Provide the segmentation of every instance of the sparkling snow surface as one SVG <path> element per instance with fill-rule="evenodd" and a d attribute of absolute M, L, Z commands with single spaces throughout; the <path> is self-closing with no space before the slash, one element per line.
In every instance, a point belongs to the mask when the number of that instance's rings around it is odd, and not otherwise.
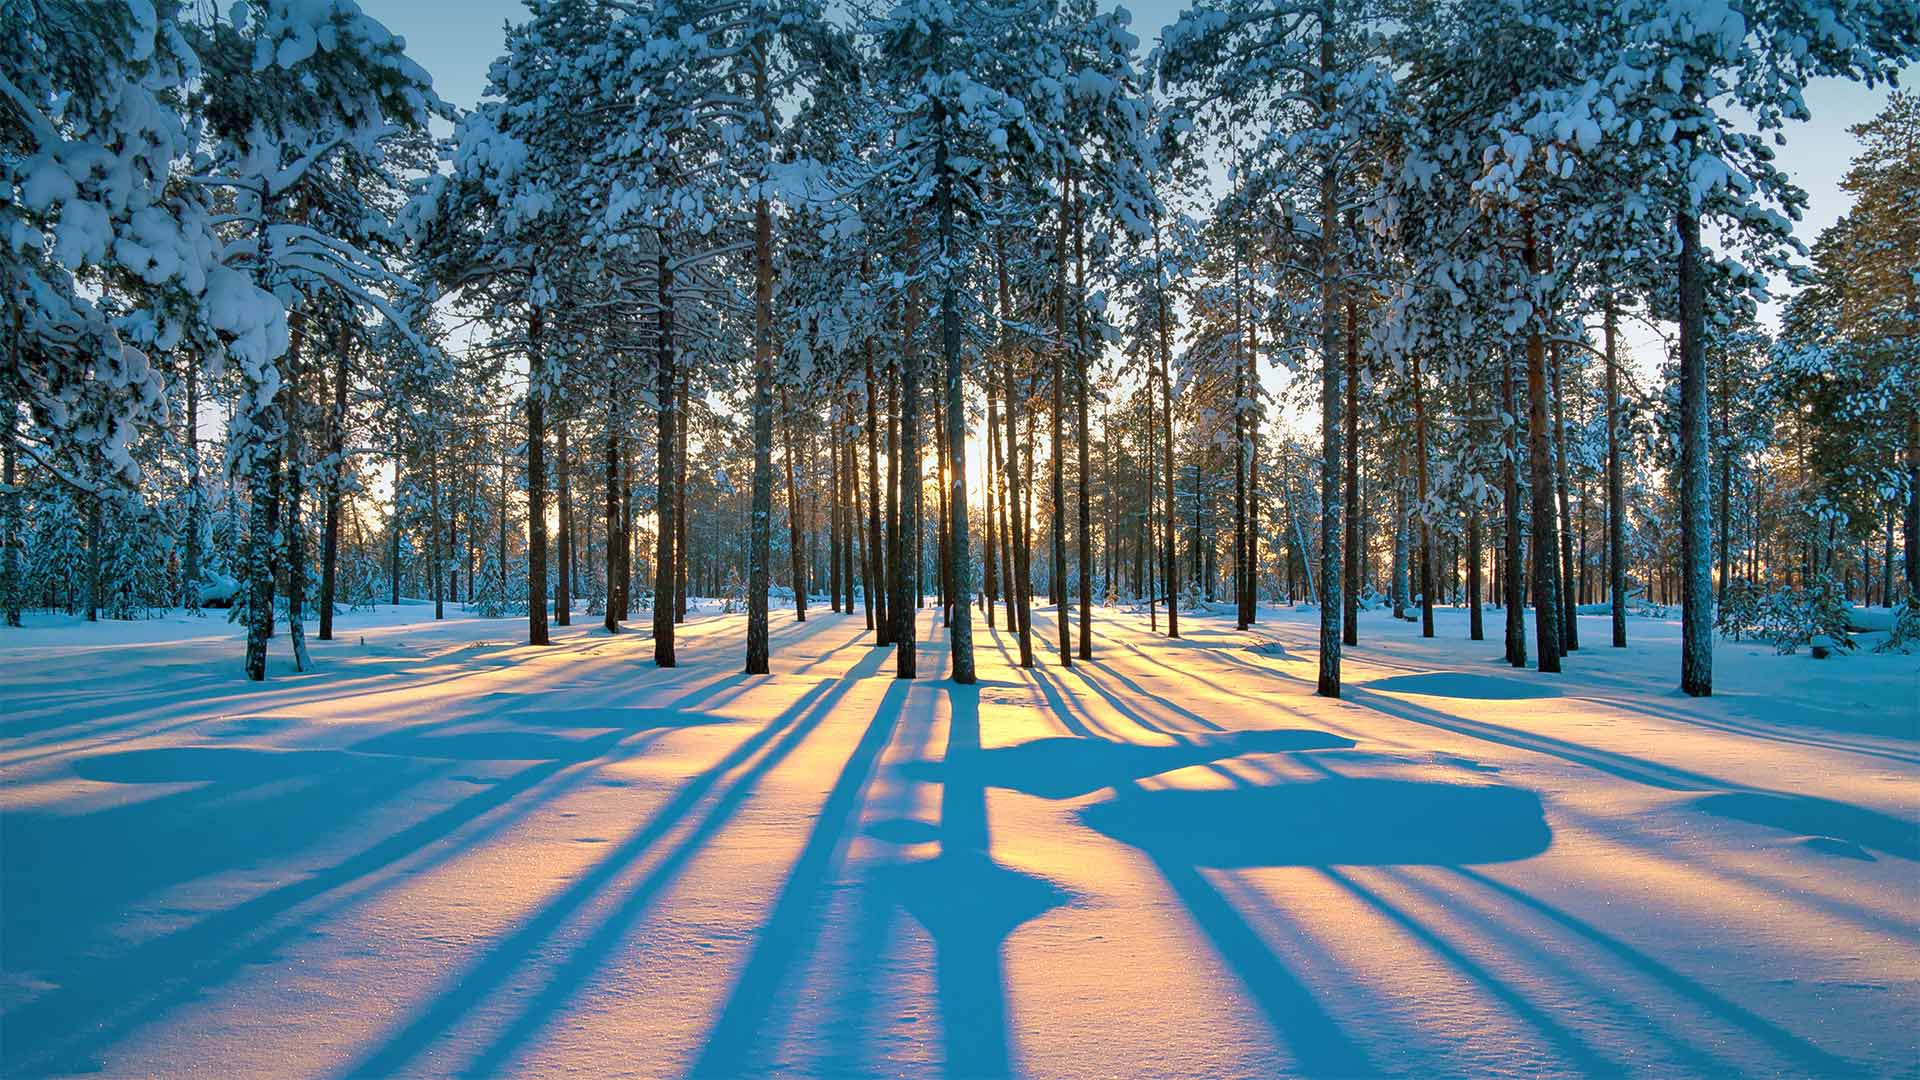
<path fill-rule="evenodd" d="M 0 1076 L 675 1075 L 1161 1077 L 1642 1074 L 1914 1075 L 1920 1054 L 1920 658 L 1858 655 L 1821 661 L 1723 641 L 1709 701 L 1677 694 L 1677 624 L 1632 619 L 1633 647 L 1611 650 L 1604 617 L 1581 618 L 1582 648 L 1557 678 L 1502 665 L 1497 611 L 1486 642 L 1466 642 L 1464 612 L 1441 611 L 1436 641 L 1377 612 L 1364 615 L 1341 703 L 1313 697 L 1315 613 L 1271 609 L 1245 634 L 1220 617 L 1183 616 L 1184 641 L 1153 637 L 1142 615 L 1096 612 L 1096 661 L 1066 670 L 1051 662 L 1052 613 L 1035 613 L 1041 667 L 1019 671 L 1012 637 L 977 626 L 981 683 L 898 682 L 858 616 L 774 614 L 772 677 L 741 676 L 743 616 L 703 614 L 682 629 L 681 668 L 656 671 L 646 636 L 557 627 L 553 648 L 525 647 L 520 620 L 430 619 L 426 606 L 341 616 L 336 642 L 311 642 L 318 671 L 294 675 L 281 637 L 264 687 L 241 681 L 239 632 L 213 616 L 94 626 L 46 616 L 0 635 Z M 924 612 L 922 672 L 945 670 L 944 639 Z"/>

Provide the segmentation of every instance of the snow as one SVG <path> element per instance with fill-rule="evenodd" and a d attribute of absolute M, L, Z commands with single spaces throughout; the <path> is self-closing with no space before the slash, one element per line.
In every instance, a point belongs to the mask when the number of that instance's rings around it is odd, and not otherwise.
<path fill-rule="evenodd" d="M 0 1074 L 442 1075 L 1149 1076 L 1901 1073 L 1920 1056 L 1920 659 L 1859 653 L 1820 662 L 1722 642 L 1712 699 L 1677 695 L 1678 623 L 1632 618 L 1630 649 L 1584 648 L 1557 677 L 1506 668 L 1497 641 L 1466 642 L 1464 612 L 1442 608 L 1434 641 L 1382 613 L 1363 616 L 1343 702 L 1314 697 L 1316 613 L 1271 608 L 1244 634 L 1225 616 L 1183 615 L 1184 640 L 1155 637 L 1141 614 L 1096 610 L 1096 662 L 1018 670 L 1012 638 L 976 622 L 980 685 L 896 681 L 856 615 L 774 622 L 772 677 L 739 675 L 744 616 L 700 613 L 680 631 L 680 668 L 655 670 L 646 637 L 556 626 L 553 648 L 525 647 L 523 620 L 432 619 L 419 603 L 340 615 L 336 642 L 310 642 L 319 670 L 296 676 L 278 641 L 268 683 L 239 680 L 240 631 L 221 614 L 99 625 L 44 614 L 0 635 Z M 944 639 L 929 611 L 920 626 L 924 672 L 945 670 Z M 1605 618 L 1586 618 L 1582 641 L 1607 641 Z M 1052 642 L 1052 613 L 1039 611 L 1034 636 Z"/>

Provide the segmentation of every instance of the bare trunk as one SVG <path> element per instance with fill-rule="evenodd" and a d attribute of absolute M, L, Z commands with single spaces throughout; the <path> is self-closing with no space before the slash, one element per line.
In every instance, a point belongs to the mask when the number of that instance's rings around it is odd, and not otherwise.
<path fill-rule="evenodd" d="M 1561 648 L 1560 643 L 1556 524 L 1548 408 L 1544 327 L 1537 312 L 1528 330 L 1526 374 L 1529 404 L 1529 449 L 1533 586 L 1538 671 L 1549 673 L 1560 671 Z M 1529 217 L 1525 235 L 1525 258 L 1531 281 L 1538 282 L 1539 263 L 1533 227 Z"/>
<path fill-rule="evenodd" d="M 1682 568 L 1682 655 L 1681 690 L 1691 696 L 1709 696 L 1712 691 L 1712 589 L 1709 529 L 1704 271 L 1698 218 L 1687 210 L 1676 215 L 1681 242 L 1679 275 L 1680 367 L 1680 484 Z"/>
<path fill-rule="evenodd" d="M 531 312 L 529 327 L 529 386 L 526 405 L 528 429 L 527 455 L 528 527 L 528 602 L 529 644 L 549 645 L 546 603 L 546 559 L 547 555 L 545 437 L 545 362 L 541 344 L 542 312 L 537 306 Z"/>

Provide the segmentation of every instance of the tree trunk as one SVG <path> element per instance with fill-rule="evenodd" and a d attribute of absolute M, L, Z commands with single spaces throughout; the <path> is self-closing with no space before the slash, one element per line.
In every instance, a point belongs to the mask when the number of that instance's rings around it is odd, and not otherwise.
<path fill-rule="evenodd" d="M 267 650 L 272 634 L 275 547 L 273 539 L 277 526 L 277 487 L 275 475 L 278 466 L 279 408 L 276 394 L 254 416 L 249 434 L 251 457 L 248 468 L 250 502 L 246 565 L 242 577 L 248 593 L 247 640 L 244 668 L 247 680 L 264 681 Z M 397 566 L 398 508 L 394 515 Z"/>
<path fill-rule="evenodd" d="M 1156 215 L 1154 235 L 1156 265 L 1159 270 L 1160 287 L 1157 298 L 1158 370 L 1161 392 L 1161 423 L 1165 457 L 1164 467 L 1165 531 L 1164 574 L 1168 600 L 1168 637 L 1180 638 L 1178 619 L 1177 517 L 1170 375 L 1170 330 L 1166 291 L 1165 269 Z"/>
<path fill-rule="evenodd" d="M 1421 594 L 1420 598 L 1422 637 L 1435 637 L 1433 608 L 1432 531 L 1426 505 L 1429 487 L 1428 454 L 1423 384 L 1419 363 L 1419 356 L 1416 352 L 1411 359 L 1411 375 L 1415 423 L 1416 473 L 1416 511 L 1418 515 L 1418 567 Z"/>
<path fill-rule="evenodd" d="M 948 495 L 950 536 L 948 546 L 952 577 L 949 599 L 951 608 L 949 636 L 953 682 L 972 685 L 976 680 L 972 638 L 971 600 L 972 590 L 965 452 L 966 418 L 962 373 L 960 309 L 952 268 L 954 211 L 944 120 L 944 106 L 935 98 L 935 126 L 944 133 L 936 146 L 936 197 L 945 280 L 941 302 L 946 389 L 946 441 L 951 489 Z"/>
<path fill-rule="evenodd" d="M 869 566 L 868 575 L 870 626 L 875 632 L 874 645 L 886 645 L 891 639 L 891 626 L 888 615 L 888 579 L 885 574 L 886 550 L 882 533 L 881 516 L 882 492 L 888 490 L 881 487 L 878 464 L 879 425 L 878 390 L 872 357 L 873 347 L 869 342 L 865 359 L 865 399 L 867 423 L 868 527 L 866 544 Z"/>
<path fill-rule="evenodd" d="M 768 674 L 770 658 L 768 606 L 772 485 L 773 365 L 771 314 L 772 263 L 770 207 L 764 195 L 754 202 L 754 359 L 752 417 L 754 463 L 753 468 L 747 608 L 748 616 L 745 669 L 746 674 Z M 765 108 L 767 71 L 764 40 L 758 43 L 754 75 L 756 100 Z"/>
<path fill-rule="evenodd" d="M 1529 448 L 1533 582 L 1538 670 L 1547 673 L 1559 672 L 1561 655 L 1560 643 L 1556 523 L 1548 408 L 1544 328 L 1541 313 L 1536 312 L 1529 326 L 1527 348 L 1527 383 L 1529 403 Z M 1538 286 L 1539 262 L 1533 226 L 1529 216 L 1525 228 L 1525 258 L 1530 281 Z"/>
<path fill-rule="evenodd" d="M 1056 293 L 1058 346 L 1053 353 L 1051 416 L 1051 511 L 1053 560 L 1050 591 L 1056 603 L 1060 661 L 1063 667 L 1072 667 L 1071 625 L 1068 615 L 1069 598 L 1066 575 L 1064 475 L 1064 383 L 1066 372 L 1065 353 L 1068 348 L 1067 252 L 1071 192 L 1070 171 L 1062 170 L 1058 239 L 1055 254 L 1057 269 Z"/>
<path fill-rule="evenodd" d="M 1704 272 L 1698 218 L 1688 210 L 1677 214 L 1681 244 L 1679 273 L 1680 359 L 1680 488 L 1683 580 L 1682 585 L 1682 691 L 1692 697 L 1712 694 L 1712 587 L 1709 541 L 1709 522 Z"/>
<path fill-rule="evenodd" d="M 1319 186 L 1321 227 L 1320 262 L 1322 383 L 1321 562 L 1322 601 L 1320 615 L 1318 695 L 1339 698 L 1341 691 L 1340 671 L 1343 600 L 1342 578 L 1341 479 L 1342 451 L 1342 376 L 1340 359 L 1339 270 L 1335 237 L 1338 229 L 1338 184 L 1335 150 L 1330 144 L 1321 150 Z M 1334 0 L 1320 0 L 1319 62 L 1321 71 L 1332 72 L 1334 63 Z M 1331 118 L 1335 109 L 1332 81 L 1322 80 L 1319 103 L 1321 117 Z"/>
<path fill-rule="evenodd" d="M 1358 468 L 1359 464 L 1358 389 L 1359 361 L 1357 307 L 1353 283 L 1348 283 L 1344 290 L 1345 338 L 1345 411 L 1346 455 L 1344 475 L 1346 531 L 1344 549 L 1342 640 L 1345 645 L 1358 645 L 1357 622 L 1359 593 L 1362 585 L 1360 576 L 1361 542 Z M 1348 228 L 1352 229 L 1352 215 L 1349 211 Z"/>
<path fill-rule="evenodd" d="M 1556 473 L 1555 490 L 1561 527 L 1559 533 L 1560 583 L 1563 653 L 1578 650 L 1577 610 L 1578 604 L 1572 542 L 1574 524 L 1570 511 L 1569 482 L 1562 369 L 1564 349 L 1556 344 L 1552 351 L 1552 393 Z"/>
<path fill-rule="evenodd" d="M 622 557 L 626 547 L 623 533 L 624 523 L 621 505 L 621 488 L 620 467 L 623 451 L 618 417 L 610 415 L 605 445 L 603 480 L 605 500 L 606 535 L 605 574 L 606 582 L 603 627 L 610 634 L 619 634 L 627 578 Z"/>
<path fill-rule="evenodd" d="M 187 349 L 186 360 L 186 437 L 180 441 L 186 450 L 186 531 L 184 563 L 180 566 L 180 600 L 184 606 L 200 610 L 200 350 Z M 0 553 L 0 574 L 7 578 L 0 585 L 8 606 L 8 626 L 19 626 L 19 566 L 15 560 L 15 547 L 19 542 L 17 516 L 20 504 L 14 501 L 8 510 L 7 552 Z M 0 402 L 0 409 L 7 409 L 0 419 L 6 426 L 0 437 L 6 444 L 6 486 L 13 491 L 13 402 Z M 330 502 L 329 520 L 341 505 L 336 478 L 336 493 Z M 324 639 L 333 628 L 330 610 L 320 630 Z M 15 314 L 15 339 L 20 329 Z M 336 443 L 334 457 L 341 457 Z M 343 376 L 339 384 L 347 385 Z"/>
<path fill-rule="evenodd" d="M 558 502 L 557 515 L 557 569 L 554 602 L 554 622 L 561 627 L 570 625 L 573 571 L 573 535 L 569 457 L 567 436 L 568 424 L 563 406 L 556 423 L 556 494 Z"/>
<path fill-rule="evenodd" d="M 1010 618 L 1017 627 L 1020 667 L 1031 669 L 1034 662 L 1031 628 L 1030 513 L 1023 498 L 1021 460 L 1017 435 L 1020 398 L 1013 368 L 1014 356 L 1006 326 L 1010 320 L 1010 292 L 1001 239 L 996 235 L 995 258 L 1000 322 L 998 338 L 1006 409 L 1005 424 L 1006 438 L 1003 462 L 1008 505 L 1009 549 L 1012 555 L 1009 584 Z"/>
<path fill-rule="evenodd" d="M 920 388 L 920 364 L 916 341 L 919 320 L 920 288 L 916 279 L 909 282 L 905 299 L 903 347 L 900 393 L 900 525 L 894 538 L 896 564 L 901 567 L 892 608 L 895 620 L 896 678 L 909 679 L 917 677 L 916 591 L 920 569 L 921 451 L 919 424 Z M 918 240 L 911 225 L 906 239 L 909 251 L 917 250 Z"/>
<path fill-rule="evenodd" d="M 1092 660 L 1091 634 L 1092 574 L 1093 563 L 1089 484 L 1090 478 L 1089 447 L 1089 405 L 1090 387 L 1087 375 L 1087 356 L 1089 349 L 1086 332 L 1085 255 L 1085 213 L 1078 200 L 1077 181 L 1073 182 L 1075 214 L 1075 336 L 1074 363 L 1078 466 L 1077 480 L 1079 617 L 1080 631 L 1077 655 L 1084 660 Z"/>
<path fill-rule="evenodd" d="M 1515 365 L 1510 349 L 1506 351 L 1502 375 L 1502 410 L 1505 417 L 1505 435 L 1503 510 L 1503 553 L 1501 571 L 1501 587 L 1505 626 L 1505 653 L 1510 666 L 1526 667 L 1527 649 L 1524 629 L 1521 497 L 1518 462 L 1519 415 L 1516 390 Z"/>
<path fill-rule="evenodd" d="M 828 401 L 828 494 L 829 500 L 828 523 L 828 576 L 831 609 L 835 614 L 841 612 L 842 580 L 841 570 L 842 514 L 843 498 L 841 472 L 843 426 L 840 422 L 839 396 L 835 395 Z"/>
<path fill-rule="evenodd" d="M 997 488 L 1001 486 L 995 482 L 999 460 L 997 392 L 990 370 L 983 380 L 986 400 L 986 441 L 982 482 L 985 510 L 985 535 L 983 549 L 983 609 L 988 628 L 992 630 L 996 624 L 995 608 L 998 595 L 998 546 L 1000 533 L 996 523 L 998 517 Z"/>
<path fill-rule="evenodd" d="M 679 523 L 677 518 L 679 473 L 676 451 L 680 426 L 684 421 L 678 390 L 677 356 L 673 338 L 673 277 L 663 241 L 656 259 L 656 281 L 659 312 L 656 337 L 655 388 L 657 400 L 656 465 L 656 534 L 652 620 L 655 666 L 668 669 L 677 665 L 675 631 L 679 561 L 685 553 L 678 551 Z"/>
<path fill-rule="evenodd" d="M 796 483 L 795 452 L 793 431 L 794 417 L 784 388 L 781 393 L 782 432 L 784 440 L 786 485 L 789 497 L 789 536 L 791 579 L 795 599 L 796 621 L 805 623 L 807 615 L 808 571 L 799 488 Z"/>
<path fill-rule="evenodd" d="M 1612 623 L 1612 645 L 1623 649 L 1627 644 L 1625 560 L 1625 503 L 1620 441 L 1621 416 L 1616 353 L 1617 312 L 1613 295 L 1609 290 L 1604 300 L 1605 383 L 1607 440 L 1608 534 L 1608 568 Z"/>
<path fill-rule="evenodd" d="M 531 309 L 529 328 L 529 383 L 526 405 L 528 430 L 527 453 L 528 527 L 528 605 L 529 645 L 549 645 L 546 603 L 546 559 L 547 555 L 545 437 L 545 360 L 541 341 L 542 311 L 537 305 Z"/>

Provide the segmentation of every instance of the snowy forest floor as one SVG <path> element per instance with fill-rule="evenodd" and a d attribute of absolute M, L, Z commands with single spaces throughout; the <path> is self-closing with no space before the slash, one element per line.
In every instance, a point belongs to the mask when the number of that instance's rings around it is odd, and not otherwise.
<path fill-rule="evenodd" d="M 901 683 L 857 616 L 775 614 L 772 677 L 742 676 L 743 616 L 704 614 L 682 628 L 681 667 L 656 671 L 646 636 L 561 627 L 551 649 L 519 645 L 525 626 L 403 607 L 341 617 L 337 642 L 313 642 L 317 671 L 293 674 L 280 638 L 265 686 L 241 682 L 239 633 L 218 616 L 90 626 L 47 616 L 0 636 L 0 1074 L 331 1076 L 457 1074 L 1148 1077 L 1417 1074 L 1915 1074 L 1920 1042 L 1920 658 L 1859 655 L 1823 661 L 1722 641 L 1711 700 L 1678 695 L 1677 624 L 1635 618 L 1630 649 L 1610 650 L 1605 618 L 1581 619 L 1581 649 L 1558 677 L 1504 667 L 1498 640 L 1467 642 L 1464 612 L 1441 611 L 1439 638 L 1371 612 L 1346 660 L 1347 700 L 1314 697 L 1316 614 L 1272 608 L 1246 633 L 1225 617 L 1187 616 L 1179 642 L 1148 634 L 1144 615 L 1097 611 L 1094 663 L 1018 669 L 1011 635 L 976 624 L 980 685 L 952 686 L 938 620 L 922 612 L 922 680 Z M 1052 614 L 1039 612 L 1035 644 L 1054 641 Z"/>

